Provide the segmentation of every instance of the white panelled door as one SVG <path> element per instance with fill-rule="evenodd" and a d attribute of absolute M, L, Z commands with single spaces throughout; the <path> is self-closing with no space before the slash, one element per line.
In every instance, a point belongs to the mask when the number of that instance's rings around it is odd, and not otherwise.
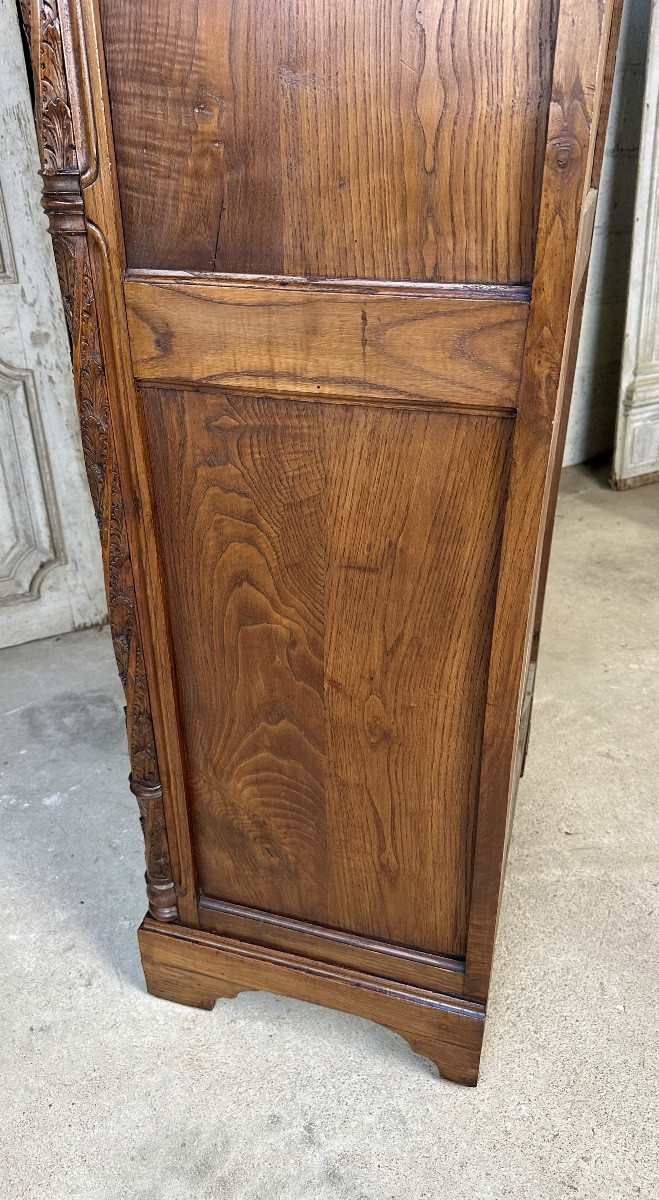
<path fill-rule="evenodd" d="M 66 327 L 47 223 L 40 205 L 39 161 L 23 49 L 14 0 L 0 0 L 0 647 L 101 623 L 106 613 L 99 539 L 86 480 L 80 441 Z"/>
<path fill-rule="evenodd" d="M 629 291 L 623 353 L 613 476 L 613 485 L 621 489 L 641 483 L 659 481 L 659 0 L 653 0 L 636 197 Z"/>

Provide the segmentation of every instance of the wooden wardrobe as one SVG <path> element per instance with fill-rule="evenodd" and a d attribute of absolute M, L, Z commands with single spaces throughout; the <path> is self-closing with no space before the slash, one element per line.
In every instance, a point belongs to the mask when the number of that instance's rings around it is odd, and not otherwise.
<path fill-rule="evenodd" d="M 206 1008 L 244 989 L 266 989 L 358 1014 L 396 1029 L 448 1079 L 476 1083 L 509 823 L 528 725 L 547 554 L 593 221 L 620 5 L 614 0 L 21 0 L 33 66 L 44 192 L 70 333 L 86 464 L 103 546 L 112 637 L 126 696 L 132 782 L 144 829 L 149 913 L 138 932 L 147 987 L 155 995 Z"/>

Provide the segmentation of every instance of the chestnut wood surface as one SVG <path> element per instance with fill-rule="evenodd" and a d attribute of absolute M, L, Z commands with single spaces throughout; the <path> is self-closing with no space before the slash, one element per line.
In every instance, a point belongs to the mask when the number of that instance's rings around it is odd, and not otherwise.
<path fill-rule="evenodd" d="M 150 910 L 139 936 L 149 991 L 203 1007 L 247 987 L 270 989 L 369 1017 L 395 1028 L 449 1078 L 475 1083 L 514 792 L 528 729 L 534 667 L 528 669 L 533 617 L 547 558 L 542 551 L 571 382 L 621 0 L 157 0 L 21 0 L 31 42 L 44 190 L 72 341 L 86 464 L 102 533 L 113 639 L 126 692 L 133 786 L 144 823 Z"/>
<path fill-rule="evenodd" d="M 483 1031 L 484 1006 L 419 986 L 410 986 L 386 978 L 228 938 L 215 937 L 203 932 L 170 927 L 171 936 L 163 936 L 163 925 L 147 917 L 138 932 L 143 966 L 149 992 L 188 1005 L 211 1009 L 219 996 L 235 997 L 241 990 L 263 989 L 356 1014 L 385 1025 L 401 1034 L 416 1051 L 435 1062 L 444 1078 L 472 1086 L 476 1084 Z"/>
<path fill-rule="evenodd" d="M 393 943 L 357 935 L 352 933 L 214 899 L 201 895 L 199 913 L 201 928 L 230 937 L 296 953 L 337 965 L 346 966 L 399 981 L 454 995 L 463 994 L 464 963 L 462 959 L 430 954 Z"/>
<path fill-rule="evenodd" d="M 557 2 L 548 0 L 266 0 L 100 0 L 128 263 L 132 267 L 360 278 L 515 282 L 531 280 L 545 136 Z"/>
<path fill-rule="evenodd" d="M 148 387 L 142 389 L 180 700 L 199 886 L 205 894 L 440 953 L 465 953 L 475 803 L 512 420 L 312 402 Z"/>
<path fill-rule="evenodd" d="M 528 310 L 528 293 L 522 289 L 450 288 L 382 289 L 368 285 L 274 284 L 191 278 L 127 279 L 125 290 L 134 372 L 139 381 L 179 381 L 288 394 L 365 398 L 421 406 L 423 402 L 479 409 L 506 410 L 516 405 Z"/>
<path fill-rule="evenodd" d="M 613 12 L 613 0 L 604 7 L 581 0 L 562 0 L 558 27 L 532 293 L 513 443 L 489 677 L 479 793 L 474 865 L 475 886 L 471 898 L 465 980 L 466 994 L 485 999 L 488 991 L 513 799 L 517 748 L 533 630 L 533 609 L 542 558 L 542 535 L 551 498 L 551 479 L 560 436 L 560 384 L 569 367 L 570 343 L 568 333 L 585 268 L 577 253 L 581 241 L 589 253 L 590 237 L 583 234 L 584 224 L 592 215 L 586 202 L 592 180 L 600 107 L 605 90 L 607 51 Z"/>

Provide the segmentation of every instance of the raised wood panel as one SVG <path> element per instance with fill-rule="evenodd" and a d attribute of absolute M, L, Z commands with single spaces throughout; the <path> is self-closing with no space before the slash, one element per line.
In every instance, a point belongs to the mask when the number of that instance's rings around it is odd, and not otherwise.
<path fill-rule="evenodd" d="M 486 418 L 371 410 L 349 408 L 340 438 L 332 439 L 332 469 L 327 483 L 332 520 L 332 549 L 326 569 L 325 687 L 329 778 L 334 803 L 328 809 L 328 832 L 336 881 L 331 923 L 342 929 L 359 913 L 362 932 L 439 952 L 463 955 L 470 888 L 473 826 L 493 611 L 512 422 Z"/>
<path fill-rule="evenodd" d="M 437 403 L 480 409 L 512 409 L 516 402 L 528 311 L 527 295 L 523 289 L 382 289 L 361 286 L 311 287 L 304 285 L 199 281 L 187 277 L 182 280 L 127 280 L 125 288 L 134 372 L 140 381 L 182 381 L 264 391 L 340 398 L 370 398 L 404 404 Z"/>
<path fill-rule="evenodd" d="M 488 663 L 512 421 L 504 418 L 304 401 L 149 387 L 142 390 L 179 693 L 199 885 L 205 895 L 439 953 L 462 955 L 465 948 L 474 823 Z"/>
<path fill-rule="evenodd" d="M 132 267 L 388 279 L 519 282 L 531 279 L 552 62 L 557 0 L 268 0 L 100 0 L 128 265 Z"/>

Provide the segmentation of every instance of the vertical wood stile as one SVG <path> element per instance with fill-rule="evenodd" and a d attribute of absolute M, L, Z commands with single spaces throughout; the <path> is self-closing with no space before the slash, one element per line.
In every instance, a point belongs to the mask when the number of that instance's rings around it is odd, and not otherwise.
<path fill-rule="evenodd" d="M 487 996 L 499 905 L 524 681 L 530 650 L 533 601 L 541 555 L 541 533 L 549 499 L 549 486 L 559 433 L 558 408 L 561 372 L 565 369 L 570 308 L 580 284 L 577 250 L 584 202 L 591 183 L 599 112 L 603 91 L 613 0 L 561 0 L 559 13 L 533 282 L 509 485 L 490 668 L 476 834 L 474 869 L 466 959 L 465 994 L 484 1000 Z"/>

